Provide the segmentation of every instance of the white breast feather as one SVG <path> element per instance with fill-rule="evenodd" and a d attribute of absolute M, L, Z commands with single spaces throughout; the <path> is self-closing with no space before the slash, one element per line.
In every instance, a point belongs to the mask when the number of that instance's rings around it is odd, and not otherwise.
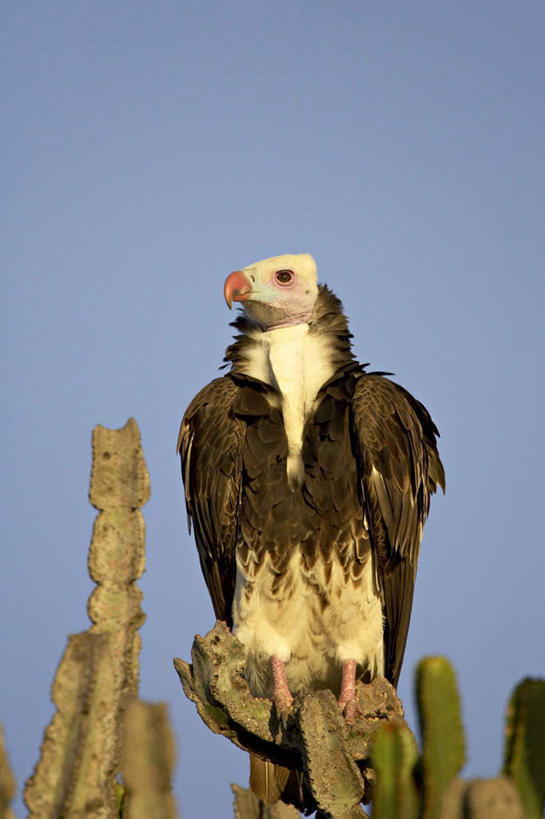
<path fill-rule="evenodd" d="M 244 372 L 277 388 L 281 394 L 283 418 L 288 444 L 288 456 L 287 471 L 289 477 L 302 483 L 304 470 L 301 454 L 303 429 L 306 418 L 312 411 L 319 388 L 334 374 L 328 340 L 310 332 L 307 323 L 291 327 L 281 328 L 265 332 L 257 332 L 251 335 L 255 343 L 250 349 Z"/>
<path fill-rule="evenodd" d="M 373 676 L 384 673 L 382 606 L 375 582 L 373 562 L 369 560 L 358 586 L 346 575 L 338 560 L 334 558 L 330 580 L 325 579 L 321 562 L 317 561 L 309 576 L 302 567 L 301 553 L 298 548 L 292 556 L 280 587 L 272 591 L 273 585 L 277 586 L 278 577 L 271 567 L 268 558 L 248 587 L 244 568 L 238 564 L 233 614 L 234 632 L 247 649 L 249 659 L 250 685 L 256 695 L 270 695 L 270 678 L 265 660 L 274 655 L 285 662 L 291 693 L 313 688 L 317 684 L 336 688 L 339 683 L 339 670 L 343 661 L 353 659 Z M 318 590 L 328 598 L 328 605 L 323 607 Z"/>

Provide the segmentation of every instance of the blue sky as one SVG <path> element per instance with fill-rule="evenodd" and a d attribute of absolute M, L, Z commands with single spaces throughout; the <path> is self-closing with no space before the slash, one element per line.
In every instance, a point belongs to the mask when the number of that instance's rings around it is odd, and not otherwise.
<path fill-rule="evenodd" d="M 545 10 L 541 2 L 323 2 L 49 2 L 10 3 L 4 8 L 2 178 L 3 378 L 6 398 L 2 409 L 4 532 L 1 569 L 2 669 L 0 713 L 19 786 L 31 772 L 52 708 L 48 691 L 68 634 L 87 629 L 86 601 L 92 587 L 85 568 L 94 512 L 87 501 L 91 429 L 98 423 L 117 428 L 133 415 L 140 425 L 153 495 L 145 510 L 147 533 L 141 696 L 168 702 L 179 751 L 175 790 L 185 818 L 232 815 L 229 782 L 246 783 L 247 757 L 208 731 L 182 694 L 170 658 L 189 655 L 192 638 L 212 626 L 212 612 L 185 520 L 175 446 L 180 416 L 197 389 L 215 376 L 231 334 L 221 289 L 227 272 L 271 254 L 310 251 L 317 259 L 320 275 L 345 302 L 359 359 L 388 371 L 428 406 L 442 434 L 440 446 L 447 473 L 447 495 L 434 500 L 422 549 L 413 616 L 400 690 L 413 725 L 411 673 L 421 655 L 446 653 L 458 670 L 470 751 L 465 776 L 492 775 L 499 769 L 505 704 L 511 688 L 523 676 L 544 674 L 543 547 L 545 392 L 543 374 L 545 105 L 543 95 Z"/>

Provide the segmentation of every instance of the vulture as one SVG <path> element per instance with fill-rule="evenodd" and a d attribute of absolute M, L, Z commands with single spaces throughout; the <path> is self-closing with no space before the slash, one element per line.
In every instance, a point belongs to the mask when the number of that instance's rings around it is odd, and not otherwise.
<path fill-rule="evenodd" d="M 316 262 L 304 252 L 270 257 L 229 274 L 223 289 L 228 307 L 238 301 L 244 309 L 233 324 L 238 333 L 225 354 L 227 373 L 213 380 L 194 397 L 182 420 L 178 441 L 189 524 L 193 529 L 202 569 L 217 619 L 225 621 L 247 651 L 247 678 L 253 695 L 272 698 L 280 717 L 293 709 L 294 696 L 325 687 L 334 691 L 348 724 L 354 722 L 357 706 L 355 683 L 383 675 L 396 687 L 406 644 L 421 537 L 432 493 L 444 485 L 444 473 L 436 445 L 437 429 L 424 405 L 381 372 L 368 372 L 354 357 L 348 323 L 340 301 L 326 284 L 318 284 Z M 250 783 L 255 794 L 267 804 L 286 797 L 294 773 L 251 756 Z"/>

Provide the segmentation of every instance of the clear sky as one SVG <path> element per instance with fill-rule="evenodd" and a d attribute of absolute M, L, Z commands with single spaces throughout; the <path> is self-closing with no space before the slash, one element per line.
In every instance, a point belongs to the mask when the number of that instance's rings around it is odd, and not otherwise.
<path fill-rule="evenodd" d="M 3 516 L 0 611 L 2 623 L 0 714 L 19 785 L 32 772 L 44 728 L 52 715 L 49 687 L 68 634 L 87 629 L 86 600 L 92 588 L 85 565 L 94 512 L 87 502 L 91 429 L 98 423 L 119 428 L 132 414 L 140 424 L 153 492 L 147 508 L 147 572 L 141 582 L 148 621 L 142 630 L 141 696 L 168 702 L 180 752 L 175 787 L 184 818 L 232 816 L 229 782 L 247 783 L 247 756 L 208 731 L 182 693 L 170 658 L 189 655 L 193 634 L 207 632 L 214 619 L 186 523 L 175 446 L 180 416 L 197 389 L 215 377 L 231 332 L 221 289 L 227 272 L 271 254 L 307 251 L 316 256 L 320 276 L 345 302 L 359 359 L 389 372 L 428 406 L 442 434 L 440 446 L 447 473 L 447 495 L 434 500 L 424 540 L 400 693 L 414 725 L 411 689 L 413 667 L 424 654 L 445 653 L 458 669 L 469 743 L 468 777 L 498 772 L 506 699 L 520 677 L 545 673 L 544 557 L 544 330 L 545 8 L 541 0 L 371 2 L 139 1 L 23 2 L 4 4 L 2 63 L 2 293 L 4 297 Z"/>

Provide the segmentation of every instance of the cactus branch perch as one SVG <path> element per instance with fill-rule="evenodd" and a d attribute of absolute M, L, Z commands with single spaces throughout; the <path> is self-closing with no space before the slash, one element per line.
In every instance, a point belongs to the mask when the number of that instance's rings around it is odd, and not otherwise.
<path fill-rule="evenodd" d="M 194 702 L 203 721 L 215 733 L 224 735 L 239 747 L 275 763 L 304 772 L 304 799 L 298 807 L 305 810 L 319 809 L 324 816 L 366 816 L 359 803 L 370 799 L 371 777 L 366 763 L 369 753 L 369 745 L 377 726 L 385 722 L 405 724 L 402 705 L 393 688 L 384 678 L 378 678 L 368 685 L 357 683 L 356 692 L 359 707 L 353 726 L 347 726 L 333 694 L 326 690 L 311 693 L 295 703 L 295 708 L 286 721 L 279 720 L 271 699 L 252 697 L 244 675 L 246 657 L 244 648 L 224 623 L 218 621 L 213 629 L 204 637 L 197 636 L 193 644 L 191 665 L 177 658 L 174 663 L 186 695 Z"/>

